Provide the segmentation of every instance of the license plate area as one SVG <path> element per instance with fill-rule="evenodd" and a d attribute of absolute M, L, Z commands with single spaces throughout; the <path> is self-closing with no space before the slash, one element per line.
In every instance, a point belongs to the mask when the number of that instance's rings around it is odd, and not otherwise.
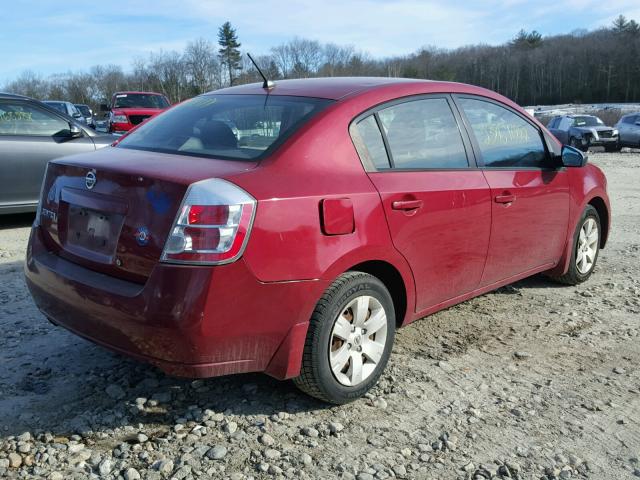
<path fill-rule="evenodd" d="M 69 250 L 81 250 L 91 252 L 101 257 L 103 261 L 108 261 L 115 253 L 121 228 L 123 223 L 123 215 L 114 213 L 104 212 L 70 204 L 68 210 L 66 245 Z"/>

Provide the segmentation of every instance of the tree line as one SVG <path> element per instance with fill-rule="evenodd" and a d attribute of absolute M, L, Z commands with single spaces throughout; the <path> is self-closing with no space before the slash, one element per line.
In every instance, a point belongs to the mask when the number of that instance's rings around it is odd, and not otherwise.
<path fill-rule="evenodd" d="M 535 31 L 529 32 L 522 30 L 509 42 L 496 46 L 480 44 L 451 49 L 424 47 L 409 55 L 384 58 L 377 58 L 354 47 L 297 38 L 272 47 L 267 54 L 255 56 L 257 62 L 270 80 L 334 76 L 385 76 L 454 81 L 478 85 L 497 91 L 523 105 L 575 103 L 624 102 L 640 102 L 640 25 L 634 20 L 627 20 L 622 14 L 608 27 L 590 31 L 582 30 L 564 34 L 544 37 Z M 160 91 L 175 103 L 202 93 L 231 85 L 262 81 L 246 55 L 242 55 L 238 34 L 228 21 L 219 28 L 217 43 L 203 37 L 190 42 L 183 51 L 157 51 L 134 60 L 128 72 L 118 65 L 96 65 L 86 71 L 62 73 L 44 77 L 32 71 L 26 71 L 3 87 L 3 91 L 21 94 L 40 99 L 62 99 L 96 106 L 110 98 L 112 93 L 119 90 Z"/>

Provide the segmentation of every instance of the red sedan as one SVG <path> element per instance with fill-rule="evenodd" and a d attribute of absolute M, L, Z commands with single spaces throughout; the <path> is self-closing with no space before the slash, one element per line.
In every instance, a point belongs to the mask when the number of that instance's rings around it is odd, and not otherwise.
<path fill-rule="evenodd" d="M 396 329 L 426 315 L 542 271 L 567 285 L 586 281 L 608 236 L 611 215 L 604 174 L 576 149 L 561 146 L 546 129 L 514 103 L 493 92 L 464 84 L 377 78 L 336 78 L 282 81 L 267 89 L 258 84 L 228 88 L 192 99 L 143 124 L 113 148 L 50 162 L 29 244 L 25 269 L 28 286 L 40 310 L 54 323 L 106 347 L 147 361 L 174 375 L 200 377 L 255 371 L 294 381 L 304 391 L 328 402 L 343 403 L 360 397 L 377 382 L 390 355 Z"/>

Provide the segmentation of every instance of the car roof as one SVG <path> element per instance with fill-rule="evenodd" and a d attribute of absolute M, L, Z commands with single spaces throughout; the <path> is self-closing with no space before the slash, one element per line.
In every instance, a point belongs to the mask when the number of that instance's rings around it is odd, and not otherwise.
<path fill-rule="evenodd" d="M 28 100 L 32 100 L 32 98 L 23 95 L 0 92 L 0 98 L 7 99 L 15 99 Z"/>
<path fill-rule="evenodd" d="M 435 85 L 449 82 L 438 82 L 427 80 L 379 77 L 326 77 L 324 78 L 315 78 L 284 80 L 275 80 L 273 88 L 269 89 L 269 94 L 278 95 L 301 96 L 338 100 L 346 96 L 356 93 L 362 93 L 379 88 L 412 83 L 430 84 Z M 254 94 L 265 95 L 265 90 L 261 83 L 248 84 L 221 89 L 206 94 Z"/>
<path fill-rule="evenodd" d="M 57 103 L 66 104 L 70 104 L 71 102 L 59 100 L 44 100 L 41 102 L 46 103 Z"/>

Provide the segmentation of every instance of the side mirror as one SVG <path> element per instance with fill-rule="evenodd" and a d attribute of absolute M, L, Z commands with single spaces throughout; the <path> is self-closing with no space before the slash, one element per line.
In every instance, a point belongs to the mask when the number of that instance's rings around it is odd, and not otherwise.
<path fill-rule="evenodd" d="M 72 138 L 77 138 L 82 136 L 83 134 L 82 129 L 75 125 L 70 123 L 69 126 L 69 137 Z"/>
<path fill-rule="evenodd" d="M 640 120 L 637 120 L 635 123 L 635 125 L 640 125 Z"/>
<path fill-rule="evenodd" d="M 110 110 L 108 105 L 106 104 L 100 104 L 100 111 L 103 112 L 108 112 Z"/>
<path fill-rule="evenodd" d="M 578 149 L 567 145 L 563 145 L 561 155 L 562 165 L 566 167 L 582 167 L 586 165 L 588 159 L 587 155 Z"/>

